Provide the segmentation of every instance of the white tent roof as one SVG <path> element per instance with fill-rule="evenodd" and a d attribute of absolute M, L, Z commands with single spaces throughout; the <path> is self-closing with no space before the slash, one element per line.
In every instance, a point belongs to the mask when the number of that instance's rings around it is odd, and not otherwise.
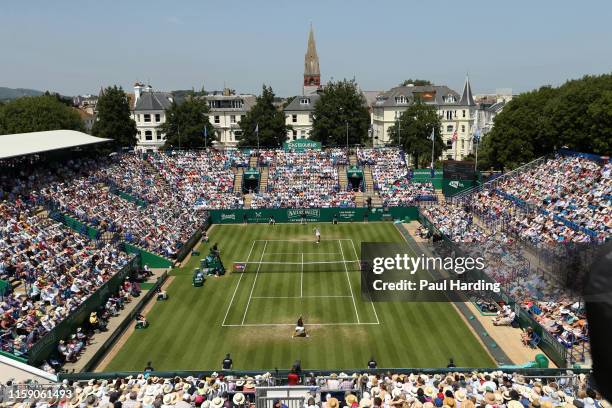
<path fill-rule="evenodd" d="M 8 158 L 74 147 L 93 144 L 110 141 L 110 139 L 95 137 L 81 132 L 70 130 L 54 130 L 48 131 L 4 135 L 0 135 L 0 160 Z"/>

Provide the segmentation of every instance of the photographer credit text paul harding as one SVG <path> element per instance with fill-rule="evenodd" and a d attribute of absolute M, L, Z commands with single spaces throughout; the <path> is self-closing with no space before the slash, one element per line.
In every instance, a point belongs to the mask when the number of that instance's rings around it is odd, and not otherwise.
<path fill-rule="evenodd" d="M 438 281 L 423 279 L 415 280 L 413 275 L 418 271 L 444 270 L 460 275 L 471 270 L 481 270 L 485 269 L 484 258 L 480 257 L 475 258 L 469 257 L 428 257 L 423 254 L 416 257 L 405 254 L 397 253 L 393 256 L 372 258 L 372 265 L 371 272 L 376 275 L 381 275 L 389 270 L 394 272 L 393 277 L 397 278 L 397 271 L 407 272 L 411 279 L 387 280 L 382 277 L 371 281 L 371 288 L 376 291 L 414 291 L 418 290 L 425 291 L 492 291 L 497 293 L 501 290 L 499 283 L 489 282 L 482 280 L 467 282 L 463 280 L 453 279 Z"/>

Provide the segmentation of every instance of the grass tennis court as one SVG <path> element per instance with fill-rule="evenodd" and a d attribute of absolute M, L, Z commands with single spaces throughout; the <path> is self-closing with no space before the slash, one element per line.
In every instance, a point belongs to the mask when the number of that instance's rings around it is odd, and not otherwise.
<path fill-rule="evenodd" d="M 375 223 L 320 224 L 322 242 L 315 244 L 313 233 L 314 224 L 240 225 L 217 225 L 210 232 L 210 243 L 218 243 L 226 269 L 230 271 L 234 262 L 245 262 L 245 270 L 217 278 L 208 278 L 202 288 L 195 288 L 191 285 L 193 268 L 199 264 L 199 258 L 194 258 L 183 268 L 173 271 L 174 279 L 168 290 L 169 300 L 155 304 L 147 316 L 151 324 L 148 329 L 135 331 L 104 370 L 108 371 L 141 370 L 150 359 L 157 370 L 184 369 L 219 369 L 221 361 L 227 352 L 232 354 L 235 369 L 286 369 L 299 358 L 304 368 L 348 369 L 363 368 L 373 355 L 381 367 L 440 367 L 446 365 L 451 356 L 459 366 L 481 367 L 495 364 L 450 303 L 371 302 L 366 298 L 362 300 L 358 264 L 361 242 L 403 242 L 403 238 L 392 223 Z M 291 335 L 298 315 L 303 315 L 310 337 L 293 339 Z M 208 253 L 208 244 L 199 248 L 202 257 Z"/>

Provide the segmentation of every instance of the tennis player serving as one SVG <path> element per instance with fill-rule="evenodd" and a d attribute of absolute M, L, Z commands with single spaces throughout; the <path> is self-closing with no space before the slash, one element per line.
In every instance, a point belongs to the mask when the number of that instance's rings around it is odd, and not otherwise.
<path fill-rule="evenodd" d="M 321 235 L 320 231 L 318 227 L 315 227 L 314 230 L 315 237 L 316 239 L 316 243 L 319 244 L 321 240 Z"/>

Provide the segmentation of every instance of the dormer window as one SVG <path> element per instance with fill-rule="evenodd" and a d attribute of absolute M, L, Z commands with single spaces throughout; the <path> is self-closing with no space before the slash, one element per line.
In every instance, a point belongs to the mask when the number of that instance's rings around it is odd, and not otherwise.
<path fill-rule="evenodd" d="M 402 95 L 400 96 L 395 97 L 395 102 L 398 104 L 407 104 L 408 101 L 406 97 Z"/>
<path fill-rule="evenodd" d="M 454 95 L 450 94 L 446 96 L 445 101 L 447 103 L 455 103 L 455 99 Z"/>
<path fill-rule="evenodd" d="M 309 98 L 301 98 L 300 103 L 302 105 L 308 105 L 310 102 Z"/>

